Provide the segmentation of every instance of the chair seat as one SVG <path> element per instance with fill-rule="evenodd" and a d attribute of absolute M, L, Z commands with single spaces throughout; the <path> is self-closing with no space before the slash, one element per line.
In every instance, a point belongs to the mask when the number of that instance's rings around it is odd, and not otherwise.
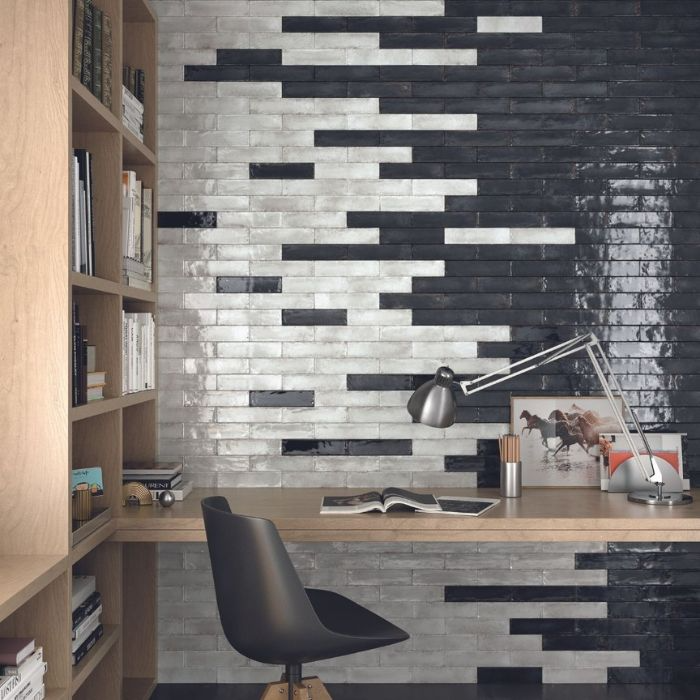
<path fill-rule="evenodd" d="M 353 653 L 400 642 L 409 638 L 408 633 L 364 607 L 337 593 L 325 590 L 306 588 L 306 592 L 317 616 L 324 627 L 332 633 L 337 651 L 343 654 Z"/>

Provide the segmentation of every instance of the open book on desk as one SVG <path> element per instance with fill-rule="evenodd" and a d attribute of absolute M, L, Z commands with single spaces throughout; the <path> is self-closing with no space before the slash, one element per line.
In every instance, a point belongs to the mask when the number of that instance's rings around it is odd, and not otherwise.
<path fill-rule="evenodd" d="M 465 515 L 477 516 L 493 507 L 499 503 L 499 499 L 475 498 L 452 496 L 435 497 L 431 494 L 422 494 L 394 487 L 389 487 L 381 491 L 372 491 L 350 496 L 327 496 L 322 499 L 320 514 L 357 514 L 378 511 L 384 513 L 392 511 L 410 510 L 419 513 L 431 513 Z"/>

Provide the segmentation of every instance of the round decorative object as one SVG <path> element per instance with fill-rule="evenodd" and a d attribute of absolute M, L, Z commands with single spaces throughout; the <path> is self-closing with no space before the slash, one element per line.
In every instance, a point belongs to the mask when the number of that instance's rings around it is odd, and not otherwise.
<path fill-rule="evenodd" d="M 153 499 L 149 490 L 142 484 L 138 482 L 129 482 L 123 485 L 122 493 L 124 506 L 131 505 L 137 505 L 141 506 L 152 505 Z"/>
<path fill-rule="evenodd" d="M 175 497 L 172 491 L 168 490 L 163 490 L 160 494 L 158 499 L 161 506 L 164 507 L 168 507 L 172 506 L 175 502 Z"/>

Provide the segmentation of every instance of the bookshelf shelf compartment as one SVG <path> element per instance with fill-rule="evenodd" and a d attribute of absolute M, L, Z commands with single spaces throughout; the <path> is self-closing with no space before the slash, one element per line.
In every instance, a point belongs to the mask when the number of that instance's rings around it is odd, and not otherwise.
<path fill-rule="evenodd" d="M 154 165 L 156 162 L 156 157 L 153 151 L 132 134 L 126 126 L 122 126 L 123 140 L 123 159 L 124 165 Z"/>
<path fill-rule="evenodd" d="M 87 404 L 71 408 L 71 418 L 73 422 L 80 421 L 113 411 L 156 400 L 156 390 L 150 390 L 129 394 L 115 398 L 110 398 L 91 402 Z"/>
<path fill-rule="evenodd" d="M 51 688 L 46 690 L 45 700 L 67 700 L 69 696 L 69 691 L 65 688 Z"/>
<path fill-rule="evenodd" d="M 122 126 L 117 117 L 109 110 L 83 85 L 72 75 L 70 82 L 72 97 L 73 130 L 84 132 L 107 132 L 120 133 Z"/>
<path fill-rule="evenodd" d="M 110 519 L 93 532 L 73 546 L 69 559 L 71 564 L 74 564 L 88 554 L 94 549 L 112 536 L 116 530 L 114 520 Z"/>
<path fill-rule="evenodd" d="M 119 640 L 121 632 L 120 627 L 116 625 L 105 625 L 103 636 L 79 663 L 73 667 L 72 678 L 72 693 L 75 694 L 109 652 L 113 649 Z"/>

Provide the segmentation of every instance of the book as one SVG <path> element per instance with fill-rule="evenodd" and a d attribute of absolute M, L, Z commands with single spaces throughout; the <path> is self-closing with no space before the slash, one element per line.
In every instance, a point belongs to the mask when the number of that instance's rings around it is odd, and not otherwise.
<path fill-rule="evenodd" d="M 180 462 L 170 462 L 148 461 L 142 462 L 128 461 L 123 464 L 123 475 L 124 479 L 134 480 L 138 478 L 143 478 L 166 479 L 171 478 L 183 471 L 183 464 Z"/>
<path fill-rule="evenodd" d="M 83 42 L 82 53 L 81 82 L 88 90 L 92 91 L 92 79 L 93 75 L 92 64 L 93 19 L 94 15 L 94 9 L 92 0 L 84 0 Z"/>
<path fill-rule="evenodd" d="M 35 641 L 33 638 L 21 637 L 0 637 L 0 665 L 18 666 L 34 652 L 35 648 Z"/>
<path fill-rule="evenodd" d="M 447 514 L 477 516 L 496 506 L 501 499 L 480 498 L 453 496 L 444 496 L 436 497 L 431 494 L 422 494 L 393 487 L 389 487 L 380 492 L 373 491 L 351 496 L 327 496 L 322 499 L 321 514 L 357 514 L 378 511 L 384 513 L 392 511 L 403 511 L 408 510 L 420 513 Z"/>
<path fill-rule="evenodd" d="M 102 636 L 104 631 L 103 625 L 99 624 L 78 649 L 72 653 L 72 664 L 75 665 L 80 662 Z"/>
<path fill-rule="evenodd" d="M 138 477 L 140 478 L 132 477 L 123 480 L 123 483 L 138 482 L 142 484 L 151 490 L 171 490 L 177 487 L 182 481 L 182 474 L 178 474 L 174 476 L 166 479 L 153 479 Z"/>
<path fill-rule="evenodd" d="M 104 495 L 104 485 L 102 469 L 98 466 L 84 468 L 72 469 L 71 478 L 71 492 L 78 490 L 90 490 L 93 496 Z"/>
<path fill-rule="evenodd" d="M 75 631 L 78 626 L 98 608 L 101 608 L 101 595 L 99 591 L 94 591 L 74 610 L 72 612 L 72 622 L 73 638 L 75 638 Z"/>
<path fill-rule="evenodd" d="M 392 510 L 403 510 L 408 509 L 426 512 L 439 512 L 441 508 L 434 495 L 417 493 L 389 486 L 382 491 L 372 491 L 351 496 L 327 496 L 322 499 L 321 513 L 364 513 L 373 511 L 388 512 Z"/>
<path fill-rule="evenodd" d="M 148 282 L 152 282 L 152 259 L 153 237 L 153 190 L 149 188 L 143 188 L 142 195 L 142 212 L 143 216 L 142 235 L 142 251 L 141 261 L 145 268 Z"/>
<path fill-rule="evenodd" d="M 41 660 L 25 673 L 21 676 L 15 676 L 11 677 L 14 682 L 11 690 L 4 691 L 0 691 L 0 700 L 34 700 L 43 687 L 43 678 L 47 669 L 47 663 Z"/>
<path fill-rule="evenodd" d="M 158 500 L 162 491 L 169 490 L 173 494 L 175 501 L 183 501 L 191 492 L 193 488 L 193 485 L 191 481 L 183 481 L 179 489 L 149 489 L 151 495 L 154 500 Z"/>
<path fill-rule="evenodd" d="M 99 613 L 93 613 L 90 617 L 81 624 L 81 631 L 75 638 L 71 640 L 71 651 L 74 653 L 84 644 L 100 624 Z"/>
<path fill-rule="evenodd" d="M 79 80 L 81 79 L 83 47 L 83 33 L 85 6 L 85 0 L 75 0 L 73 6 L 73 33 L 72 74 Z"/>
<path fill-rule="evenodd" d="M 101 9 L 95 6 L 93 10 L 93 49 L 92 68 L 93 72 L 92 85 L 92 92 L 98 100 L 102 101 L 102 33 L 103 13 Z"/>
<path fill-rule="evenodd" d="M 102 371 L 90 371 L 89 366 L 89 360 L 88 363 L 88 374 L 87 379 L 88 383 L 88 387 L 100 386 L 104 386 L 106 383 L 106 372 Z"/>
<path fill-rule="evenodd" d="M 0 689 L 3 687 L 4 679 L 10 676 L 25 676 L 32 672 L 37 664 L 43 660 L 43 647 L 38 646 L 20 665 L 6 665 L 0 666 Z"/>
<path fill-rule="evenodd" d="M 73 575 L 72 580 L 72 589 L 71 608 L 74 612 L 96 589 L 96 577 L 91 575 Z"/>
<path fill-rule="evenodd" d="M 112 90 L 113 82 L 112 78 L 113 62 L 113 38 L 112 21 L 110 16 L 107 12 L 103 12 L 102 39 L 102 102 L 108 109 L 112 109 Z"/>

